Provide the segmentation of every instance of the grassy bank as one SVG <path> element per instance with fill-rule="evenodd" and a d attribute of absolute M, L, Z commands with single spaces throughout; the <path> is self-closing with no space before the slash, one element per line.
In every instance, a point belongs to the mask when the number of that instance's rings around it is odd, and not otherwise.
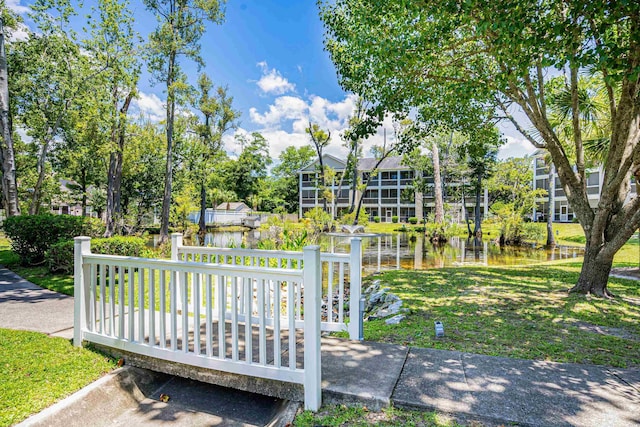
<path fill-rule="evenodd" d="M 577 280 L 580 264 L 560 264 L 510 268 L 455 268 L 420 271 L 390 271 L 374 277 L 404 301 L 404 306 L 410 310 L 405 321 L 397 325 L 386 325 L 383 319 L 366 322 L 364 327 L 365 339 L 412 346 L 462 351 L 490 355 L 563 362 L 585 363 L 624 367 L 640 367 L 640 287 L 638 281 L 610 278 L 609 289 L 619 297 L 613 300 L 566 294 L 568 290 Z M 446 336 L 442 339 L 435 339 L 433 322 L 437 320 L 444 322 Z M 374 279 L 369 277 L 363 287 Z"/>
<path fill-rule="evenodd" d="M 68 339 L 49 337 L 41 333 L 0 329 L 0 377 L 0 426 L 8 426 L 18 423 L 30 415 L 38 412 L 94 381 L 115 368 L 115 363 L 112 359 L 89 349 L 73 347 Z"/>

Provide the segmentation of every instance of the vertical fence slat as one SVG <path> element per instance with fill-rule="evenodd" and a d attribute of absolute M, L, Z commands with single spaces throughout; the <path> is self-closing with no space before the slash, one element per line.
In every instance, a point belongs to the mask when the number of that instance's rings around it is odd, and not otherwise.
<path fill-rule="evenodd" d="M 206 353 L 207 357 L 213 357 L 212 340 L 213 340 L 212 333 L 212 324 L 213 320 L 212 311 L 212 275 L 207 273 L 205 286 L 206 286 L 205 304 L 206 320 Z"/>
<path fill-rule="evenodd" d="M 144 321 L 145 313 L 145 284 L 144 275 L 146 269 L 140 267 L 138 270 L 138 329 L 138 342 L 144 342 L 145 338 L 145 319 Z"/>
<path fill-rule="evenodd" d="M 128 331 L 128 337 L 129 341 L 135 341 L 135 303 L 134 299 L 135 283 L 135 272 L 133 267 L 129 267 L 127 276 L 128 278 L 128 320 L 129 324 Z"/>
<path fill-rule="evenodd" d="M 327 264 L 328 275 L 327 292 L 327 310 L 326 308 L 327 316 L 326 321 L 331 323 L 332 319 L 331 315 L 333 308 L 333 294 L 334 272 L 334 264 L 332 261 L 328 261 Z"/>
<path fill-rule="evenodd" d="M 170 343 L 172 351 L 176 351 L 177 347 L 177 280 L 178 272 L 170 271 L 169 297 L 170 307 Z"/>
<path fill-rule="evenodd" d="M 288 338 L 289 358 L 289 369 L 296 369 L 296 338 L 295 317 L 296 313 L 295 300 L 295 288 L 300 285 L 289 282 L 287 288 L 287 313 L 289 332 Z"/>
<path fill-rule="evenodd" d="M 248 364 L 253 363 L 253 350 L 252 346 L 253 344 L 252 335 L 253 294 L 253 278 L 248 277 L 244 279 L 245 281 L 245 300 L 246 298 L 245 307 L 245 359 Z"/>
<path fill-rule="evenodd" d="M 344 274 L 345 268 L 344 270 L 345 265 L 342 261 L 339 264 L 339 279 L 338 277 L 339 285 L 339 290 L 338 297 L 339 295 L 338 308 L 337 306 L 338 312 L 338 322 L 343 323 L 343 314 L 344 292 Z M 333 315 L 333 310 L 329 314 L 330 318 L 329 319 L 330 322 L 334 322 Z M 333 296 L 332 299 L 333 302 Z"/>
<path fill-rule="evenodd" d="M 193 282 L 192 297 L 194 317 L 194 325 L 193 329 L 194 341 L 194 352 L 197 356 L 201 354 L 200 327 L 200 290 L 201 274 L 197 273 L 193 275 Z"/>
<path fill-rule="evenodd" d="M 232 353 L 232 360 L 237 362 L 238 358 L 238 292 L 238 277 L 233 277 L 231 280 L 231 317 L 232 315 L 231 324 L 231 331 Z"/>
<path fill-rule="evenodd" d="M 96 307 L 97 303 L 96 292 L 96 273 L 97 265 L 90 265 L 89 284 L 89 302 L 90 300 L 89 309 L 89 319 L 90 319 L 88 327 L 90 331 L 96 331 Z"/>
<path fill-rule="evenodd" d="M 124 267 L 120 266 L 118 268 L 118 289 L 119 319 L 119 329 L 118 338 L 123 340 L 125 332 L 125 324 L 124 320 L 125 316 L 124 307 L 125 296 L 124 281 Z"/>
<path fill-rule="evenodd" d="M 106 317 L 106 300 L 105 302 L 106 294 L 106 270 L 105 266 L 102 262 L 100 265 L 100 274 L 99 272 L 100 278 L 100 325 L 99 332 L 102 334 L 106 334 L 106 323 L 105 325 Z"/>
<path fill-rule="evenodd" d="M 182 272 L 180 282 L 182 294 L 182 305 L 181 309 L 182 313 L 182 349 L 185 353 L 189 351 L 189 306 L 188 291 L 190 286 L 190 282 L 189 280 L 191 276 L 186 272 Z"/>
<path fill-rule="evenodd" d="M 225 346 L 226 336 L 226 329 L 225 325 L 226 321 L 226 297 L 225 292 L 226 284 L 226 280 L 225 276 L 221 275 L 218 278 L 218 283 L 216 291 L 216 297 L 218 308 L 218 346 L 219 352 L 218 357 L 222 359 L 226 358 L 226 350 Z"/>
<path fill-rule="evenodd" d="M 264 294 L 264 279 L 256 279 L 257 307 L 259 326 L 258 341 L 259 339 L 259 363 L 264 365 L 266 362 L 266 312 L 271 308 L 265 307 Z"/>
<path fill-rule="evenodd" d="M 160 276 L 159 292 L 160 300 L 159 327 L 159 344 L 162 349 L 166 348 L 166 286 L 166 270 L 160 268 L 159 272 Z"/>
<path fill-rule="evenodd" d="M 155 300 L 155 289 L 156 283 L 155 279 L 156 269 L 149 269 L 149 308 L 148 312 L 149 314 L 149 318 L 148 322 L 149 326 L 149 337 L 148 341 L 149 345 L 154 346 L 156 345 L 155 318 L 156 309 Z"/>
<path fill-rule="evenodd" d="M 109 322 L 110 326 L 109 331 L 111 336 L 116 336 L 116 300 L 115 296 L 116 282 L 116 274 L 114 265 L 109 265 Z"/>
<path fill-rule="evenodd" d="M 273 333 L 274 364 L 277 368 L 281 366 L 281 329 L 280 325 L 281 311 L 281 283 L 278 283 L 274 288 L 274 301 L 277 301 L 273 306 Z M 288 282 L 286 286 L 289 286 Z M 263 291 L 264 293 L 264 286 Z"/>

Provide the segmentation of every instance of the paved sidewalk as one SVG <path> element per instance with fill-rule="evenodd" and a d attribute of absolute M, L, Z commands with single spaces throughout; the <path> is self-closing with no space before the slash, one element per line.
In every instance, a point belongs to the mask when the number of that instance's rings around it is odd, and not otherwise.
<path fill-rule="evenodd" d="M 73 338 L 73 326 L 74 306 L 73 297 L 65 295 L 42 288 L 22 278 L 4 267 L 0 265 L 0 328 L 35 331 L 45 333 L 49 335 L 69 338 Z"/>
<path fill-rule="evenodd" d="M 322 339 L 322 371 L 323 403 L 361 403 L 375 409 L 392 404 L 399 407 L 446 412 L 462 419 L 478 420 L 490 425 L 509 424 L 529 426 L 640 426 L 640 369 L 617 369 L 592 365 L 567 364 L 497 357 L 441 350 L 411 348 L 375 342 L 354 342 L 330 337 Z M 0 267 L 0 327 L 33 330 L 55 335 L 72 336 L 73 314 L 73 299 L 40 288 L 17 276 L 8 270 Z"/>

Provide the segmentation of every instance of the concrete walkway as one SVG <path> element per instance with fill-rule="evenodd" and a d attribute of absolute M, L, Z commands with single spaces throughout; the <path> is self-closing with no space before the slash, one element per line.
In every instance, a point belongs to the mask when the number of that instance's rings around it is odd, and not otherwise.
<path fill-rule="evenodd" d="M 451 351 L 413 348 L 373 342 L 354 342 L 325 336 L 322 340 L 322 382 L 324 403 L 361 403 L 375 409 L 392 404 L 398 407 L 437 411 L 452 414 L 460 419 L 477 420 L 489 425 L 506 424 L 533 426 L 640 426 L 640 369 L 616 369 L 601 366 L 557 363 L 487 356 Z M 0 269 L 0 328 L 35 330 L 54 335 L 72 336 L 73 314 L 73 299 L 39 288 L 5 269 Z"/>
<path fill-rule="evenodd" d="M 53 336 L 68 338 L 73 338 L 73 327 L 74 305 L 73 298 L 65 295 L 42 288 L 22 278 L 4 267 L 0 266 L 0 328 L 26 330 L 40 332 Z"/>

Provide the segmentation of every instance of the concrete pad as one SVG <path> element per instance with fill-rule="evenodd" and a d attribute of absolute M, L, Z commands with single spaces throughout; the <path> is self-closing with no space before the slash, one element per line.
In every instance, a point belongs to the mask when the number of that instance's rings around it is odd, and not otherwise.
<path fill-rule="evenodd" d="M 73 327 L 74 305 L 72 297 L 44 289 L 22 278 L 4 267 L 0 267 L 0 328 L 35 331 L 54 336 L 60 336 L 71 339 L 73 335 Z"/>
<path fill-rule="evenodd" d="M 281 415 L 287 408 L 286 402 L 275 399 L 224 388 L 132 367 L 124 367 L 106 376 L 57 404 L 26 420 L 20 426 L 82 427 L 87 425 L 101 426 L 161 425 L 168 424 L 182 426 L 207 425 L 226 426 L 254 426 L 277 425 Z M 170 398 L 168 402 L 159 401 L 160 394 L 167 394 Z"/>
<path fill-rule="evenodd" d="M 377 410 L 390 404 L 393 391 L 404 364 L 408 351 L 408 347 L 372 342 L 364 342 L 352 341 L 330 337 L 324 337 L 321 342 L 323 404 L 332 403 L 351 404 L 355 403 L 364 404 L 373 410 Z"/>
<path fill-rule="evenodd" d="M 412 348 L 393 396 L 394 405 L 401 407 L 432 409 L 495 422 L 534 426 L 640 426 L 640 384 L 637 370 L 613 370 L 599 366 L 556 363 L 487 356 L 440 350 Z"/>

